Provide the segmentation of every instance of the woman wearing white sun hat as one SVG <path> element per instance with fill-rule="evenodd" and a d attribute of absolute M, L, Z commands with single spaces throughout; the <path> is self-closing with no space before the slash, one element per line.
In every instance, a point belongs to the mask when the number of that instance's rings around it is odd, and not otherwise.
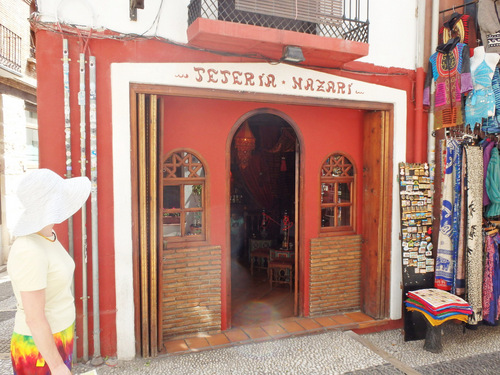
<path fill-rule="evenodd" d="M 87 177 L 79 177 L 64 179 L 50 169 L 40 169 L 27 174 L 20 182 L 17 195 L 24 209 L 13 231 L 17 237 L 11 248 L 7 266 L 17 303 L 14 331 L 11 342 L 11 355 L 14 375 L 33 374 L 71 374 L 74 331 L 75 309 L 71 287 L 75 265 L 73 260 L 57 239 L 53 226 L 66 220 L 81 208 L 89 196 L 91 185 Z"/>

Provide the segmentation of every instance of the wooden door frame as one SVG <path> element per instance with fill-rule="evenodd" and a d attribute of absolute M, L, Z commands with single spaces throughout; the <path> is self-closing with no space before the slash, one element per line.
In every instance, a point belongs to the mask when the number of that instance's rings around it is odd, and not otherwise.
<path fill-rule="evenodd" d="M 300 304 L 299 301 L 303 295 L 300 291 L 299 287 L 300 285 L 299 281 L 301 276 L 301 253 L 300 249 L 304 249 L 301 245 L 301 229 L 300 213 L 303 209 L 300 197 L 303 190 L 301 175 L 301 165 L 300 161 L 303 156 L 303 147 L 304 143 L 302 134 L 297 124 L 285 112 L 270 108 L 260 108 L 248 112 L 241 116 L 233 125 L 227 139 L 226 146 L 226 169 L 228 173 L 226 180 L 226 190 L 227 194 L 226 201 L 227 235 L 226 243 L 229 250 L 231 246 L 230 226 L 231 208 L 230 197 L 231 145 L 235 135 L 242 124 L 247 120 L 256 115 L 273 115 L 278 117 L 285 121 L 293 130 L 296 136 L 295 169 L 295 185 L 294 224 L 295 228 L 294 245 L 294 299 L 294 315 L 298 316 Z M 231 313 L 232 309 L 231 290 L 231 252 L 228 250 L 226 260 L 228 275 L 226 282 L 228 303 L 227 301 L 227 327 L 230 328 L 232 319 Z"/>
<path fill-rule="evenodd" d="M 393 117 L 393 112 L 389 110 L 378 110 L 365 113 L 364 130 L 363 183 L 363 202 L 364 210 L 369 214 L 364 214 L 362 218 L 363 222 L 362 229 L 363 242 L 362 246 L 361 303 L 362 311 L 375 318 L 380 319 L 389 317 L 389 312 L 391 249 L 393 173 L 393 144 L 394 140 Z M 371 121 L 377 125 L 369 129 L 367 124 Z M 370 160 L 367 160 L 367 155 L 370 155 Z"/>
<path fill-rule="evenodd" d="M 235 91 L 192 87 L 184 87 L 161 84 L 148 84 L 130 83 L 130 108 L 131 146 L 136 142 L 137 112 L 135 97 L 137 93 L 154 94 L 160 96 L 174 96 L 200 98 L 221 99 L 235 101 L 252 101 L 309 106 L 318 106 L 366 110 L 384 111 L 388 113 L 387 127 L 389 136 L 387 140 L 385 152 L 388 157 L 387 165 L 392 166 L 394 123 L 394 105 L 390 103 L 319 98 L 303 96 L 269 94 L 265 93 L 243 93 Z M 378 301 L 380 316 L 387 317 L 389 312 L 390 280 L 391 237 L 392 222 L 390 214 L 384 222 L 384 227 L 379 259 L 380 263 L 377 285 L 380 289 L 380 295 Z M 231 280 L 230 253 L 222 262 L 221 276 L 222 300 L 221 313 L 227 318 L 221 322 L 221 330 L 227 330 L 231 325 L 230 317 L 231 305 Z M 133 198 L 132 205 L 132 248 L 134 265 L 139 252 L 139 238 L 137 224 L 135 220 L 138 214 L 138 202 Z M 137 197 L 137 162 L 132 151 L 131 156 L 131 175 L 132 197 Z M 384 185 L 384 212 L 388 213 L 392 212 L 391 200 L 392 188 L 392 179 L 388 179 L 388 184 Z M 296 267 L 297 279 L 304 279 L 304 267 L 307 260 L 299 257 L 296 262 L 303 267 Z M 299 248 L 305 248 L 304 239 L 298 235 L 304 231 L 304 223 L 299 222 L 296 231 Z M 302 197 L 304 193 L 303 179 L 299 179 L 300 192 L 299 207 L 300 213 L 305 209 Z M 136 298 L 141 283 L 134 270 L 134 298 Z M 304 307 L 304 293 L 298 293 L 299 315 L 303 313 Z M 230 201 L 228 197 L 226 205 L 226 217 L 230 216 Z M 298 139 L 302 139 L 300 129 L 293 127 Z M 304 167 L 303 163 L 299 167 L 300 175 L 304 175 Z M 140 335 L 136 328 L 136 343 L 141 341 Z M 226 250 L 230 245 L 229 230 L 226 242 Z M 283 118 L 292 125 L 293 121 L 284 114 Z M 138 307 L 136 303 L 136 327 L 138 326 Z M 300 152 L 302 160 L 305 151 L 302 143 Z M 230 162 L 226 156 L 226 169 L 230 167 Z M 229 182 L 227 178 L 226 191 L 229 195 Z M 235 134 L 229 134 L 228 139 L 232 139 Z M 161 333 L 161 325 L 158 328 Z M 364 297 L 368 295 L 364 292 Z"/>

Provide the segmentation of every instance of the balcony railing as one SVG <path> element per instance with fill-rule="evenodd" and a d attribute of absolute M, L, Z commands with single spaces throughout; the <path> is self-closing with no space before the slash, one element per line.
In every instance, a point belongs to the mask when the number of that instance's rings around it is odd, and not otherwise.
<path fill-rule="evenodd" d="M 368 37 L 369 25 L 368 16 L 369 0 L 191 0 L 188 12 L 188 22 L 190 26 L 198 17 L 232 22 L 311 34 L 359 42 L 368 43 Z M 362 2 L 366 5 L 362 9 Z"/>
<path fill-rule="evenodd" d="M 0 24 L 0 67 L 4 67 L 15 72 L 21 73 L 21 37 L 16 34 L 9 29 L 4 26 Z"/>

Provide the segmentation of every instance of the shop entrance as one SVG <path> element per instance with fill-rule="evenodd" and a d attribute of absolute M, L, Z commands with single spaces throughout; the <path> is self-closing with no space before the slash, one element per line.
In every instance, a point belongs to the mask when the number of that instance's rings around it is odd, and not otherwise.
<path fill-rule="evenodd" d="M 231 273 L 231 323 L 232 327 L 257 324 L 285 318 L 296 315 L 296 286 L 297 264 L 296 259 L 299 251 L 295 238 L 297 217 L 296 212 L 298 149 L 297 137 L 294 130 L 287 121 L 275 114 L 267 113 L 257 113 L 244 121 L 235 132 L 231 145 L 230 191 Z"/>
<path fill-rule="evenodd" d="M 213 128 L 204 129 L 206 135 L 194 143 L 189 128 L 196 122 L 186 120 L 191 113 L 183 108 L 196 106 L 206 117 L 219 115 L 215 101 L 235 99 L 230 96 L 207 98 L 186 97 L 187 89 L 144 94 L 145 89 L 139 86 L 134 93 L 137 99 L 131 112 L 134 116 L 131 136 L 133 148 L 133 200 L 134 227 L 133 234 L 134 254 L 137 351 L 146 356 L 156 354 L 175 329 L 179 329 L 181 334 L 192 334 L 196 328 L 188 316 L 179 321 L 178 315 L 188 310 L 185 306 L 171 302 L 170 295 L 192 299 L 206 295 L 206 285 L 210 285 L 215 300 L 210 306 L 217 313 L 203 315 L 213 318 L 206 331 L 228 328 L 299 315 L 314 316 L 311 303 L 318 294 L 313 295 L 313 277 L 318 275 L 309 265 L 315 251 L 321 257 L 325 254 L 321 244 L 305 253 L 311 239 L 342 242 L 338 236 L 320 236 L 310 230 L 304 217 L 315 202 L 310 199 L 315 194 L 305 194 L 306 188 L 318 182 L 320 167 L 330 153 L 346 149 L 348 142 L 357 144 L 358 169 L 361 180 L 357 202 L 361 210 L 357 234 L 363 238 L 359 251 L 359 302 L 352 308 L 376 318 L 386 318 L 389 313 L 389 296 L 391 213 L 393 124 L 390 108 L 382 107 L 372 111 L 330 110 L 330 100 L 315 108 L 315 112 L 324 111 L 323 118 L 353 118 L 350 128 L 341 128 L 352 135 L 353 124 L 357 124 L 359 139 L 354 140 L 339 136 L 339 128 L 334 129 L 326 119 L 322 126 L 338 136 L 324 137 L 326 146 L 318 158 L 306 168 L 308 159 L 303 155 L 307 145 L 304 133 L 315 129 L 322 124 L 316 120 L 314 129 L 298 128 L 296 117 L 306 122 L 311 112 L 304 112 L 297 105 L 285 107 L 289 102 L 282 103 L 283 111 L 276 109 L 255 109 L 256 104 L 233 101 L 231 106 L 226 106 L 225 116 L 233 118 L 232 122 L 225 121 L 225 135 L 205 143 L 206 138 L 214 133 Z M 208 170 L 225 156 L 226 167 L 222 173 L 213 168 L 209 171 L 207 203 L 211 215 L 206 240 L 194 241 L 188 236 L 172 246 L 162 237 L 164 221 L 155 216 L 164 209 L 160 187 L 166 150 L 185 150 L 185 144 L 191 145 L 186 151 L 199 155 Z M 193 271 L 188 262 L 195 256 L 209 259 L 214 265 L 208 266 L 215 276 L 208 280 L 208 271 L 202 269 L 202 282 L 192 281 Z M 273 256 L 293 258 L 290 266 L 276 269 L 277 282 L 271 285 L 269 267 Z M 235 220 L 243 219 L 240 243 L 231 240 L 230 216 Z M 330 272 L 334 280 L 324 288 L 320 279 L 318 293 L 333 295 L 331 286 L 341 284 L 338 274 Z M 245 159 L 245 132 L 253 141 L 250 159 Z M 251 257 L 254 249 L 269 249 L 268 257 Z M 339 303 L 333 312 L 330 306 L 319 314 L 343 311 L 345 304 Z M 318 173 L 307 177 L 305 170 L 312 171 L 317 168 Z M 246 112 L 235 125 L 233 119 Z M 193 315 L 201 316 L 196 304 Z M 178 291 L 171 291 L 185 280 Z M 304 100 L 301 104 L 311 106 L 311 102 Z M 167 277 L 175 277 L 176 283 L 170 281 Z M 225 142 L 226 152 L 220 151 Z M 169 123 L 165 122 L 167 110 Z M 261 99 L 276 99 L 272 96 Z"/>

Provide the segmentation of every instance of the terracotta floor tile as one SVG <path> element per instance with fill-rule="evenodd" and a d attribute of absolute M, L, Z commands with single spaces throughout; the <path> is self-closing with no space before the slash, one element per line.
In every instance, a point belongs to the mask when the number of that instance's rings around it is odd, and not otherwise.
<path fill-rule="evenodd" d="M 307 330 L 313 330 L 321 328 L 322 326 L 318 323 L 312 319 L 306 318 L 300 318 L 302 319 L 297 319 L 297 321 L 295 321 Z"/>
<path fill-rule="evenodd" d="M 279 323 L 281 327 L 283 327 L 286 331 L 290 333 L 304 331 L 305 329 L 295 321 L 280 321 Z"/>
<path fill-rule="evenodd" d="M 206 338 L 207 340 L 211 346 L 217 346 L 226 344 L 230 343 L 229 339 L 222 333 L 220 333 Z"/>
<path fill-rule="evenodd" d="M 339 323 L 341 325 L 350 324 L 354 322 L 353 320 L 348 317 L 347 317 L 344 315 L 337 315 L 329 317 Z"/>
<path fill-rule="evenodd" d="M 186 338 L 185 340 L 190 349 L 199 349 L 208 347 L 210 345 L 206 338 L 202 337 L 193 337 L 191 338 Z"/>
<path fill-rule="evenodd" d="M 229 340 L 230 342 L 234 342 L 245 341 L 249 339 L 249 336 L 239 328 L 235 328 L 228 331 L 223 332 Z"/>
<path fill-rule="evenodd" d="M 283 335 L 287 333 L 279 324 L 273 323 L 275 324 L 262 325 L 261 327 L 268 335 L 273 336 L 278 336 Z"/>
<path fill-rule="evenodd" d="M 253 326 L 255 327 L 242 327 L 242 329 L 250 338 L 255 339 L 260 339 L 265 337 L 269 337 L 268 333 L 266 333 L 261 327 L 257 327 Z"/>
<path fill-rule="evenodd" d="M 360 322 L 372 321 L 374 319 L 369 316 L 361 312 L 354 312 L 350 313 L 345 313 L 344 315 L 353 320 L 353 321 Z"/>
<path fill-rule="evenodd" d="M 324 327 L 329 327 L 334 326 L 339 324 L 334 320 L 328 317 L 317 317 L 319 318 L 314 318 L 315 321 Z"/>
<path fill-rule="evenodd" d="M 166 349 L 167 353 L 175 353 L 187 351 L 189 350 L 188 346 L 185 341 L 186 340 L 180 339 L 178 340 L 174 340 L 165 342 L 164 345 Z"/>

